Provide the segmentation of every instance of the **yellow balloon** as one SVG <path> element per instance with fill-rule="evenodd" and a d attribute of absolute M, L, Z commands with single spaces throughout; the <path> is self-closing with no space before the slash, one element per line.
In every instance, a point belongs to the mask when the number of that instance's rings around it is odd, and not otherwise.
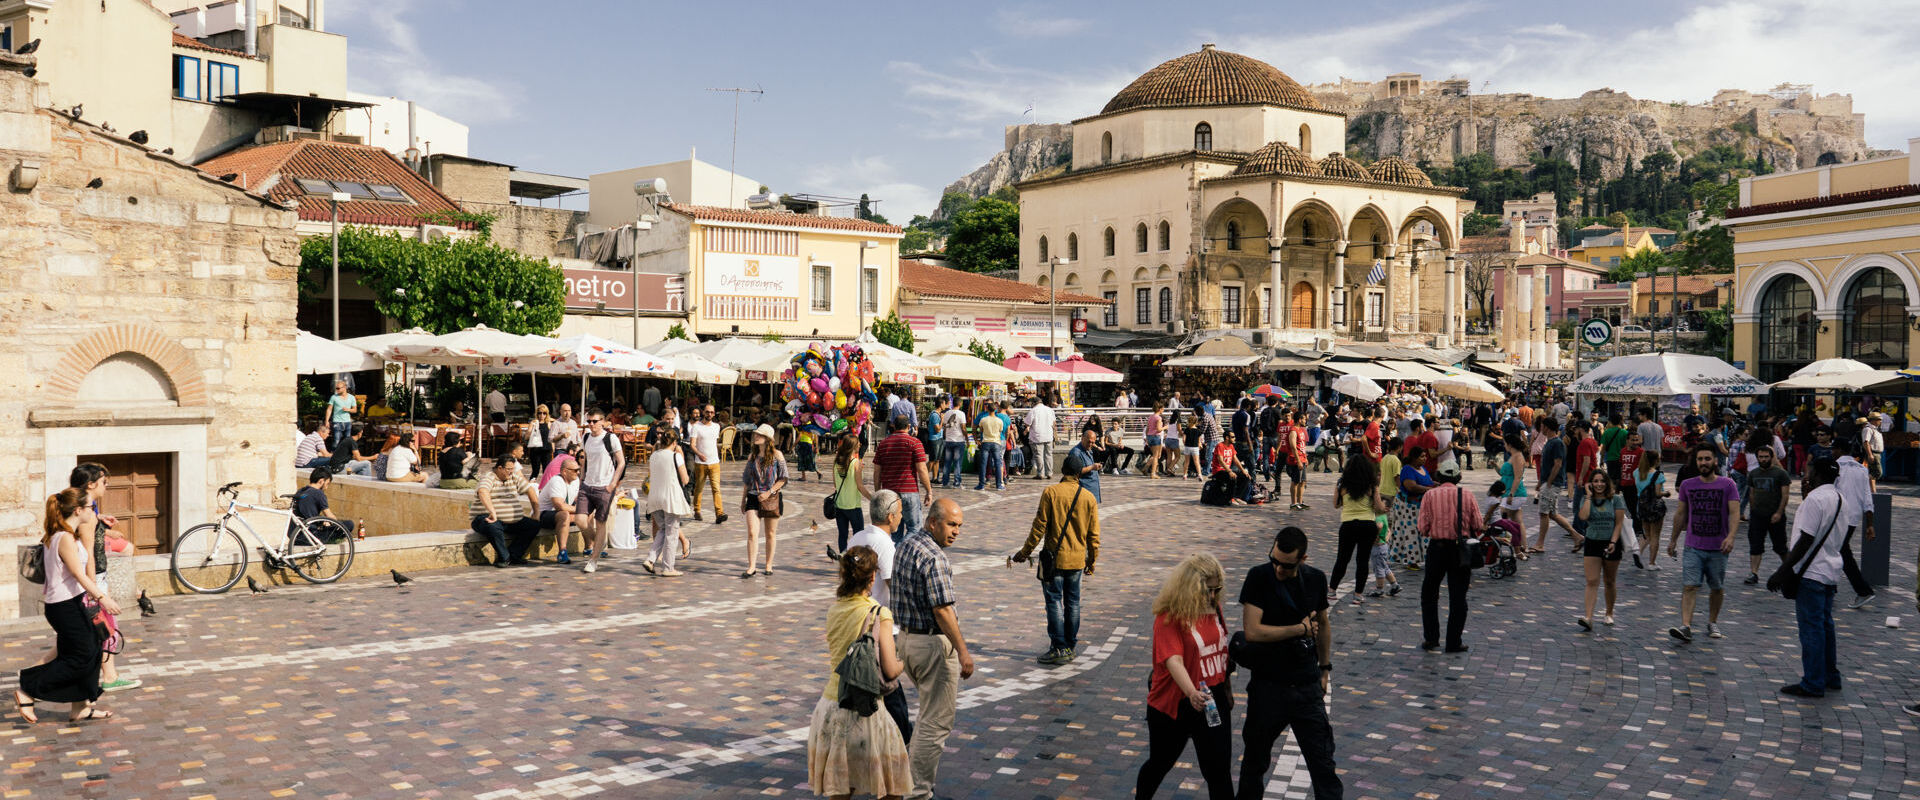
<path fill-rule="evenodd" d="M 838 410 L 844 410 L 847 406 L 847 397 L 844 391 L 835 392 L 835 408 Z"/>

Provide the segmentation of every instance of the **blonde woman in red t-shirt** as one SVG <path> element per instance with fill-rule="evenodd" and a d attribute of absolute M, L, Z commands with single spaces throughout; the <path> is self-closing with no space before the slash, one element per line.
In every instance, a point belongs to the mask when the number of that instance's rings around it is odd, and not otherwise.
<path fill-rule="evenodd" d="M 1196 759 L 1212 800 L 1231 800 L 1233 792 L 1231 773 L 1231 712 L 1234 695 L 1226 673 L 1228 634 L 1221 605 L 1225 574 L 1216 558 L 1203 553 L 1189 556 L 1168 576 L 1153 605 L 1153 656 L 1148 709 L 1149 756 L 1137 775 L 1136 798 L 1151 798 L 1191 741 L 1195 747 Z"/>

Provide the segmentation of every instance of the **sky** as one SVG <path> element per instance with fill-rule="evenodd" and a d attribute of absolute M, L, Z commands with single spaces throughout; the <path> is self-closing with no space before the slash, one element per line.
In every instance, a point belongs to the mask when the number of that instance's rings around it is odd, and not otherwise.
<path fill-rule="evenodd" d="M 1002 148 L 1004 125 L 1067 121 L 1097 113 L 1110 97 L 1143 71 L 1208 43 L 1266 60 L 1303 84 L 1419 71 L 1428 79 L 1467 76 L 1477 90 L 1568 97 L 1605 86 L 1647 99 L 1701 102 L 1723 87 L 1763 91 L 1783 82 L 1811 83 L 1819 93 L 1851 93 L 1872 147 L 1905 150 L 1908 136 L 1920 136 L 1920 106 L 1911 99 L 1920 74 L 1913 52 L 1920 23 L 1920 0 L 1722 0 L 1690 3 L 1624 0 L 1607 4 L 1473 1 L 1436 4 L 1412 12 L 1405 2 L 1204 4 L 1208 17 L 1169 18 L 1167 3 L 761 3 L 691 3 L 548 0 L 534 4 L 481 0 L 331 0 L 326 27 L 349 37 L 351 89 L 412 99 L 470 127 L 470 155 L 538 171 L 577 176 L 697 156 L 725 168 L 730 157 L 736 96 L 710 88 L 757 88 L 738 104 L 737 171 L 781 192 L 874 197 L 876 210 L 898 224 L 933 208 L 943 187 L 979 166 Z"/>

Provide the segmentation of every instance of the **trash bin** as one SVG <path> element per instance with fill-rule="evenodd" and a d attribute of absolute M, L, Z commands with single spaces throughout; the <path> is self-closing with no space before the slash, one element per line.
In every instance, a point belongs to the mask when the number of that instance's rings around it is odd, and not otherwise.
<path fill-rule="evenodd" d="M 1884 587 L 1890 584 L 1891 539 L 1890 535 L 1892 514 L 1891 495 L 1886 493 L 1878 493 L 1873 496 L 1873 509 L 1875 536 L 1870 540 L 1857 542 L 1862 577 L 1875 586 Z"/>
<path fill-rule="evenodd" d="M 630 497 L 622 496 L 617 500 L 608 520 L 608 543 L 613 549 L 632 550 L 639 548 L 635 526 L 636 516 L 636 502 Z"/>

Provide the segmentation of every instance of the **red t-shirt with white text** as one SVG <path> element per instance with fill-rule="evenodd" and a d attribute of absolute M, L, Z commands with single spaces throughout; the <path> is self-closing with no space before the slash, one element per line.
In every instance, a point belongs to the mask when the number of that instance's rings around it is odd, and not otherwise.
<path fill-rule="evenodd" d="M 1165 666 L 1166 659 L 1180 655 L 1184 667 L 1196 688 L 1206 689 L 1225 679 L 1227 660 L 1226 634 L 1217 616 L 1208 616 L 1196 621 L 1190 628 L 1174 622 L 1166 614 L 1156 615 L 1153 626 L 1153 661 L 1149 690 L 1149 706 L 1177 719 L 1180 706 L 1186 703 L 1185 696 Z"/>

